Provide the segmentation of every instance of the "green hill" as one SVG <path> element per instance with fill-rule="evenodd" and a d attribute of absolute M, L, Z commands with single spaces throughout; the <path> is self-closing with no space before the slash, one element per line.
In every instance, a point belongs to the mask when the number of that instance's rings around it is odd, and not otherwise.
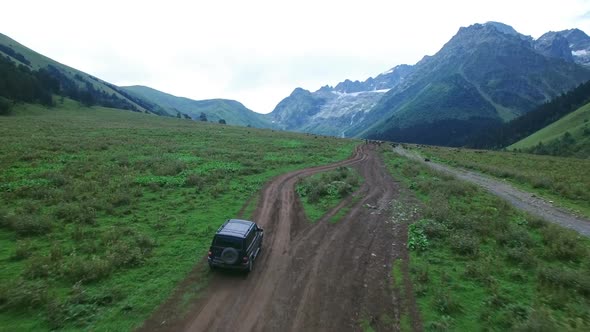
<path fill-rule="evenodd" d="M 0 106 L 0 113 L 6 113 L 7 99 L 17 102 L 40 102 L 47 105 L 51 104 L 51 96 L 56 94 L 76 100 L 87 106 L 94 105 L 174 117 L 178 116 L 199 120 L 204 112 L 207 121 L 217 122 L 222 119 L 228 124 L 266 128 L 272 127 L 272 123 L 265 117 L 248 109 L 240 103 L 234 100 L 216 99 L 195 101 L 187 98 L 181 98 L 147 87 L 140 86 L 120 87 L 55 61 L 34 51 L 4 35 L 0 34 L 0 77 Z M 18 98 L 20 91 L 28 86 L 35 86 L 49 80 L 49 87 L 27 88 L 27 98 Z M 10 94 L 2 92 L 9 92 L 10 88 L 17 91 Z M 17 80 L 26 84 L 16 84 Z"/>
<path fill-rule="evenodd" d="M 63 95 L 82 102 L 88 105 L 97 105 L 160 115 L 169 115 L 160 107 L 148 101 L 132 97 L 117 86 L 73 68 L 60 63 L 34 51 L 10 38 L 0 33 L 0 55 L 5 56 L 16 64 L 27 68 L 32 71 L 38 71 L 43 70 L 53 78 L 59 82 L 59 94 Z"/>
<path fill-rule="evenodd" d="M 509 151 L 518 149 L 536 153 L 557 155 L 582 157 L 586 158 L 590 157 L 590 102 L 582 107 L 529 136 L 508 147 Z"/>
<path fill-rule="evenodd" d="M 130 86 L 121 88 L 133 95 L 143 99 L 149 100 L 157 104 L 170 114 L 175 115 L 179 113 L 188 115 L 193 119 L 198 120 L 203 112 L 208 121 L 217 122 L 222 119 L 228 124 L 234 125 L 249 126 L 261 128 L 268 128 L 272 127 L 272 123 L 261 114 L 253 112 L 237 101 L 224 99 L 196 100 L 175 96 L 144 86 Z"/>

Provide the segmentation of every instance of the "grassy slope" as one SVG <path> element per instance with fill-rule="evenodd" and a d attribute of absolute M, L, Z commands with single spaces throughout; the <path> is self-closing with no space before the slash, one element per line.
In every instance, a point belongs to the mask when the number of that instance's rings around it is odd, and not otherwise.
<path fill-rule="evenodd" d="M 138 86 L 129 86 L 124 89 L 142 98 L 153 101 L 166 109 L 171 114 L 175 114 L 176 110 L 191 115 L 194 119 L 198 119 L 201 112 L 205 113 L 210 121 L 216 122 L 220 119 L 226 120 L 227 124 L 245 126 L 249 125 L 260 128 L 269 128 L 273 125 L 261 114 L 256 113 L 248 109 L 239 102 L 232 100 L 221 99 L 201 100 L 197 101 L 186 98 L 173 96 L 148 87 Z"/>
<path fill-rule="evenodd" d="M 563 136 L 567 131 L 576 139 L 580 139 L 590 141 L 590 136 L 584 139 L 583 130 L 590 127 L 590 103 L 567 115 L 544 128 L 521 140 L 508 147 L 509 150 L 530 148 L 542 142 L 546 144 Z"/>
<path fill-rule="evenodd" d="M 394 154 L 389 150 L 382 153 L 391 173 L 420 198 L 422 220 L 409 226 L 410 270 L 425 329 L 429 331 L 532 330 L 587 330 L 590 326 L 590 266 L 587 256 L 590 252 L 590 241 L 572 232 L 518 212 L 503 201 L 475 187 Z"/>
<path fill-rule="evenodd" d="M 17 52 L 23 55 L 26 59 L 30 61 L 32 69 L 36 70 L 47 67 L 49 65 L 53 65 L 68 77 L 77 82 L 81 87 L 85 84 L 81 82 L 74 76 L 78 75 L 84 78 L 88 82 L 89 82 L 98 90 L 104 91 L 108 94 L 114 94 L 123 99 L 127 99 L 96 78 L 74 68 L 62 64 L 36 52 L 8 37 L 0 33 L 0 43 L 9 46 Z M 129 100 L 130 103 L 134 105 L 140 110 L 145 111 L 144 108 L 134 102 Z M 13 61 L 20 64 L 18 60 L 12 58 Z M 1 51 L 0 53 L 4 55 Z"/>
<path fill-rule="evenodd" d="M 66 100 L 65 105 L 47 110 L 35 105 L 20 105 L 13 116 L 0 118 L 2 144 L 0 148 L 0 250 L 0 330 L 45 330 L 58 327 L 70 330 L 129 330 L 141 323 L 157 305 L 165 299 L 176 284 L 204 257 L 214 230 L 227 218 L 234 217 L 243 205 L 272 177 L 287 171 L 344 159 L 351 154 L 355 141 L 316 137 L 158 117 L 102 108 L 79 108 L 77 104 Z M 203 283 L 207 278 L 207 272 L 203 272 Z M 252 211 L 255 198 L 247 211 Z"/>
<path fill-rule="evenodd" d="M 525 190 L 541 196 L 575 212 L 590 218 L 590 175 L 587 171 L 590 167 L 590 160 L 582 159 L 535 155 L 520 153 L 462 149 L 454 149 L 437 147 L 414 148 L 423 155 L 429 157 L 435 161 L 479 171 L 500 179 L 504 179 Z"/>

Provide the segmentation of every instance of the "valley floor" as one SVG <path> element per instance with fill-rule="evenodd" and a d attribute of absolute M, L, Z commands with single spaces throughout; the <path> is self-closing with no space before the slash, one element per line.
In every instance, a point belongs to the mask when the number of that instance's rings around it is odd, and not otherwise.
<path fill-rule="evenodd" d="M 400 329 L 400 321 L 410 322 L 416 328 L 421 328 L 415 300 L 404 298 L 403 294 L 413 294 L 408 278 L 406 241 L 407 237 L 407 223 L 395 223 L 388 212 L 393 200 L 399 199 L 399 189 L 378 156 L 374 146 L 366 145 L 358 148 L 351 159 L 331 165 L 292 172 L 276 178 L 265 187 L 253 217 L 265 230 L 265 242 L 262 255 L 253 272 L 247 275 L 216 271 L 206 291 L 201 298 L 191 305 L 188 314 L 183 317 L 170 317 L 171 308 L 179 305 L 179 297 L 172 298 L 143 325 L 142 331 L 164 330 L 209 331 L 225 330 L 238 331 L 306 331 L 323 330 L 346 331 L 355 330 L 364 325 L 383 331 Z M 298 180 L 315 173 L 332 169 L 340 166 L 354 166 L 365 179 L 364 185 L 354 195 L 361 198 L 354 203 L 349 213 L 336 224 L 327 222 L 343 205 L 337 206 L 320 221 L 312 224 L 307 221 L 300 202 L 293 189 Z M 402 264 L 397 270 L 407 277 L 391 275 L 394 263 L 399 260 Z M 198 266 L 193 274 L 201 273 Z"/>

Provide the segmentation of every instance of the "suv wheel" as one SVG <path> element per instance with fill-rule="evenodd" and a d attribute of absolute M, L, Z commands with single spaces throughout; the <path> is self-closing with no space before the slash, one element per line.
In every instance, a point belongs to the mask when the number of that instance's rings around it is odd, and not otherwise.
<path fill-rule="evenodd" d="M 239 255 L 239 254 L 237 250 L 231 247 L 227 247 L 222 251 L 221 255 L 221 259 L 227 264 L 234 264 L 238 261 Z"/>

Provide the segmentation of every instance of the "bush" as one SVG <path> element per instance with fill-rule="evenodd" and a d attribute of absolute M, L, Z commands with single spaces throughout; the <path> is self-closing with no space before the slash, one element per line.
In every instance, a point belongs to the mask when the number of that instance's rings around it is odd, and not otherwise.
<path fill-rule="evenodd" d="M 33 248 L 31 242 L 28 240 L 17 240 L 15 247 L 15 251 L 13 255 L 13 259 L 16 260 L 21 260 L 27 258 L 31 256 L 33 252 Z"/>
<path fill-rule="evenodd" d="M 114 207 L 119 207 L 129 205 L 132 203 L 132 195 L 128 192 L 115 192 L 117 193 L 113 193 L 109 200 L 109 203 Z"/>
<path fill-rule="evenodd" d="M 16 281 L 8 283 L 4 283 L 0 287 L 0 309 L 21 310 L 25 310 L 37 308 L 47 303 L 49 298 L 47 290 L 48 288 L 47 282 L 42 280 L 28 281 L 21 279 L 16 280 Z"/>
<path fill-rule="evenodd" d="M 533 310 L 529 315 L 527 320 L 515 326 L 514 331 L 521 331 L 526 332 L 530 331 L 539 332 L 545 332 L 560 331 L 550 311 L 541 309 L 542 310 Z"/>
<path fill-rule="evenodd" d="M 95 256 L 87 257 L 78 256 L 76 255 L 69 258 L 64 265 L 63 271 L 65 276 L 71 281 L 76 282 L 90 282 L 99 280 L 110 275 L 113 269 L 112 263 L 109 260 Z"/>
<path fill-rule="evenodd" d="M 510 262 L 515 263 L 527 268 L 530 268 L 535 266 L 537 262 L 536 257 L 532 254 L 530 250 L 525 248 L 519 247 L 509 248 L 506 252 L 506 257 Z"/>
<path fill-rule="evenodd" d="M 519 227 L 510 225 L 507 230 L 501 232 L 497 235 L 496 240 L 500 245 L 512 248 L 530 248 L 533 244 L 533 240 L 527 231 Z"/>
<path fill-rule="evenodd" d="M 67 222 L 72 222 L 76 223 L 94 225 L 96 221 L 96 210 L 89 206 L 83 206 L 78 203 L 65 203 L 58 207 L 55 212 L 56 217 L 63 220 Z"/>
<path fill-rule="evenodd" d="M 19 235 L 23 236 L 42 235 L 46 234 L 50 232 L 52 228 L 52 224 L 50 220 L 44 216 L 30 215 L 8 215 L 1 219 L 2 226 L 6 228 L 10 229 L 14 231 Z"/>
<path fill-rule="evenodd" d="M 0 116 L 4 116 L 9 115 L 12 113 L 12 101 L 1 96 L 0 97 Z"/>
<path fill-rule="evenodd" d="M 545 256 L 551 258 L 573 261 L 579 261 L 588 257 L 588 252 L 580 242 L 580 236 L 576 233 L 572 231 L 564 229 L 558 226 L 550 224 L 541 230 L 541 232 L 545 246 Z"/>
<path fill-rule="evenodd" d="M 590 276 L 586 273 L 581 272 L 565 268 L 553 267 L 542 268 L 538 273 L 538 277 L 540 282 L 545 285 L 559 288 L 576 290 L 581 294 L 587 297 L 590 297 Z"/>
<path fill-rule="evenodd" d="M 32 257 L 27 260 L 23 273 L 23 275 L 28 279 L 46 278 L 51 274 L 54 268 L 53 263 L 48 256 L 37 255 Z"/>
<path fill-rule="evenodd" d="M 417 224 L 421 228 L 428 239 L 442 239 L 446 237 L 448 232 L 447 226 L 440 222 L 430 219 L 421 219 Z"/>
<path fill-rule="evenodd" d="M 546 227 L 549 223 L 544 219 L 536 217 L 531 217 L 527 219 L 527 225 L 532 228 L 534 229 L 538 229 Z"/>
<path fill-rule="evenodd" d="M 205 180 L 201 175 L 195 174 L 190 174 L 186 177 L 184 185 L 188 187 L 194 187 L 198 190 L 202 190 L 204 186 L 206 181 Z"/>
<path fill-rule="evenodd" d="M 70 179 L 67 177 L 61 172 L 50 171 L 52 172 L 47 172 L 43 174 L 42 173 L 42 177 L 49 181 L 51 184 L 57 187 L 61 187 L 66 185 L 70 183 Z"/>
<path fill-rule="evenodd" d="M 186 163 L 180 160 L 162 160 L 162 161 L 153 165 L 152 172 L 154 175 L 163 176 L 174 176 L 180 174 L 183 170 L 187 168 Z"/>
<path fill-rule="evenodd" d="M 460 232 L 452 235 L 450 241 L 451 249 L 456 253 L 461 255 L 472 256 L 476 256 L 479 252 L 479 239 L 472 234 L 468 232 Z"/>
<path fill-rule="evenodd" d="M 446 315 L 450 315 L 462 312 L 462 307 L 460 303 L 453 298 L 451 296 L 446 289 L 441 289 L 434 295 L 433 302 L 433 306 L 435 310 L 442 314 Z"/>

